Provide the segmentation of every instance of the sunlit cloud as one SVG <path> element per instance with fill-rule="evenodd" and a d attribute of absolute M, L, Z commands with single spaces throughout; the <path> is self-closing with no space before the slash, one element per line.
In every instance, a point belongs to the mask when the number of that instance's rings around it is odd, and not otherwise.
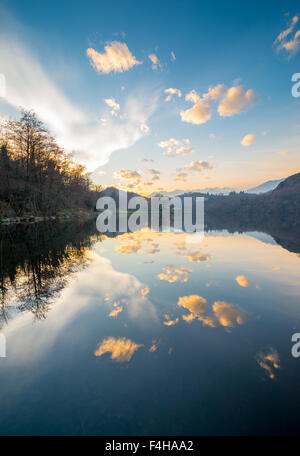
<path fill-rule="evenodd" d="M 123 307 L 121 306 L 117 306 L 109 313 L 109 317 L 117 317 L 119 313 L 121 313 L 123 311 Z"/>
<path fill-rule="evenodd" d="M 108 337 L 102 340 L 97 348 L 94 353 L 96 357 L 100 357 L 106 353 L 111 353 L 110 358 L 119 362 L 126 362 L 130 361 L 135 352 L 144 345 L 135 343 L 129 339 L 123 338 Z"/>
<path fill-rule="evenodd" d="M 179 322 L 179 318 L 178 317 L 173 320 L 169 317 L 170 316 L 166 314 L 165 317 L 166 320 L 163 323 L 164 325 L 170 327 L 168 326 L 172 326 L 178 323 Z"/>
<path fill-rule="evenodd" d="M 159 142 L 158 145 L 160 148 L 164 149 L 164 155 L 171 157 L 178 155 L 183 155 L 181 156 L 189 155 L 195 152 L 195 150 L 191 147 L 189 139 L 183 139 L 179 140 L 172 138 L 168 140 Z"/>
<path fill-rule="evenodd" d="M 248 287 L 250 284 L 249 280 L 244 276 L 242 275 L 240 275 L 235 278 L 237 279 L 235 279 L 238 284 L 242 287 Z"/>
<path fill-rule="evenodd" d="M 258 97 L 255 91 L 251 89 L 246 90 L 243 86 L 233 86 L 227 90 L 224 97 L 220 103 L 218 107 L 218 112 L 221 117 L 229 117 L 244 111 L 248 109 L 256 102 Z"/>
<path fill-rule="evenodd" d="M 146 123 L 156 108 L 158 97 L 158 92 L 143 90 L 128 95 L 123 104 L 123 111 L 122 118 L 111 116 L 103 122 L 99 120 L 105 116 L 83 111 L 68 99 L 50 78 L 36 57 L 21 43 L 14 40 L 11 36 L 1 34 L 0 39 L 0 52 L 1 70 L 9 81 L 4 102 L 17 108 L 21 106 L 29 110 L 33 110 L 46 125 L 57 140 L 60 146 L 73 153 L 75 159 L 86 166 L 88 171 L 93 171 L 106 163 L 113 152 L 122 149 L 126 150 L 146 134 L 140 126 Z"/>
<path fill-rule="evenodd" d="M 242 145 L 245 147 L 250 146 L 254 141 L 256 137 L 254 134 L 248 134 L 244 136 L 241 142 L 241 146 Z"/>
<path fill-rule="evenodd" d="M 199 161 L 194 161 L 189 164 L 184 166 L 184 169 L 188 169 L 188 170 L 200 172 L 204 170 L 208 170 L 213 168 L 213 163 L 201 160 Z"/>
<path fill-rule="evenodd" d="M 148 57 L 152 63 L 152 68 L 153 70 L 157 70 L 157 69 L 162 67 L 162 66 L 156 54 L 152 53 L 148 55 Z"/>
<path fill-rule="evenodd" d="M 248 314 L 241 310 L 236 308 L 230 304 L 225 302 L 220 301 L 216 301 L 213 305 L 213 311 L 220 325 L 227 327 L 233 327 L 238 324 L 240 325 L 244 323 L 248 318 Z"/>
<path fill-rule="evenodd" d="M 159 345 L 156 341 L 153 341 L 152 345 L 150 346 L 149 351 L 150 352 L 152 353 L 156 351 Z"/>
<path fill-rule="evenodd" d="M 206 310 L 207 300 L 204 298 L 198 295 L 191 295 L 187 296 L 179 297 L 177 305 L 184 308 L 188 310 L 195 316 L 202 315 Z"/>
<path fill-rule="evenodd" d="M 292 19 L 288 28 L 284 30 L 280 33 L 276 39 L 273 44 L 278 52 L 284 50 L 291 56 L 296 54 L 298 52 L 300 45 L 300 30 L 296 31 L 293 36 L 290 36 L 294 30 L 299 20 L 299 16 L 295 15 Z"/>
<path fill-rule="evenodd" d="M 104 100 L 107 105 L 111 108 L 111 113 L 113 116 L 117 116 L 118 115 L 118 111 L 120 111 L 120 106 L 116 101 L 114 98 L 109 98 Z"/>
<path fill-rule="evenodd" d="M 280 367 L 280 358 L 278 353 L 275 349 L 271 348 L 266 352 L 264 353 L 260 353 L 257 358 L 257 362 L 261 368 L 265 370 L 267 374 L 270 379 L 275 379 L 274 369 L 279 369 Z"/>
<path fill-rule="evenodd" d="M 128 48 L 126 43 L 116 41 L 107 44 L 104 48 L 105 52 L 102 54 L 92 48 L 88 48 L 86 52 L 90 60 L 93 67 L 100 73 L 107 74 L 111 72 L 123 72 L 128 70 L 136 65 L 139 65 L 143 62 L 139 62 L 132 54 Z"/>
<path fill-rule="evenodd" d="M 122 254 L 128 254 L 137 253 L 141 250 L 142 246 L 141 242 L 138 240 L 133 240 L 129 242 L 129 243 L 118 246 L 115 250 L 118 252 Z"/>
<path fill-rule="evenodd" d="M 186 101 L 190 101 L 195 104 L 190 108 L 184 111 L 180 111 L 181 120 L 184 122 L 191 123 L 196 125 L 200 125 L 205 123 L 211 118 L 212 114 L 212 110 L 210 104 L 207 100 L 200 98 L 198 94 L 194 91 L 192 91 L 185 96 Z"/>
<path fill-rule="evenodd" d="M 182 92 L 178 89 L 174 88 L 169 88 L 164 91 L 167 95 L 165 99 L 165 101 L 169 102 L 172 98 L 175 94 L 176 95 L 180 98 L 182 96 Z"/>
<path fill-rule="evenodd" d="M 206 299 L 198 295 L 191 295 L 185 296 L 179 298 L 177 305 L 190 311 L 190 313 L 182 316 L 182 319 L 190 324 L 193 320 L 197 319 L 203 323 L 203 325 L 213 327 L 222 326 L 228 328 L 232 328 L 238 324 L 240 325 L 247 321 L 249 315 L 243 311 L 226 302 L 218 301 L 214 302 L 211 314 L 207 314 L 207 303 Z"/>
<path fill-rule="evenodd" d="M 247 110 L 254 104 L 258 97 L 255 91 L 251 89 L 246 90 L 243 86 L 234 86 L 227 88 L 224 84 L 220 84 L 213 87 L 209 87 L 208 92 L 201 96 L 194 90 L 192 90 L 186 95 L 185 100 L 193 103 L 193 107 L 185 111 L 180 111 L 181 120 L 193 124 L 200 125 L 208 121 L 212 116 L 212 111 L 211 102 L 219 99 L 218 112 L 221 117 L 226 117 L 234 115 Z"/>
<path fill-rule="evenodd" d="M 141 294 L 143 297 L 148 295 L 150 291 L 150 288 L 149 287 L 145 287 L 141 290 Z"/>
<path fill-rule="evenodd" d="M 227 89 L 225 85 L 224 84 L 220 84 L 218 85 L 213 87 L 209 87 L 208 92 L 203 95 L 203 98 L 206 99 L 217 100 L 223 96 L 224 95 L 225 95 Z"/>
<path fill-rule="evenodd" d="M 199 252 L 188 252 L 184 257 L 188 258 L 190 262 L 197 262 L 197 263 L 211 260 L 211 256 L 207 254 L 202 254 Z"/>
<path fill-rule="evenodd" d="M 157 276 L 160 280 L 164 280 L 170 282 L 168 283 L 181 282 L 183 283 L 188 281 L 188 277 L 191 272 L 192 274 L 192 269 L 184 267 L 176 268 L 175 266 L 171 265 L 166 265 L 168 266 L 162 268 L 164 272 L 157 275 Z"/>

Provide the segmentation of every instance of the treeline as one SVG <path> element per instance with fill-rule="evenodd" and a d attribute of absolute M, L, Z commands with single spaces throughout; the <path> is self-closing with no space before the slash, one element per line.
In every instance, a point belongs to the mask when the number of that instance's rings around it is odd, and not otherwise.
<path fill-rule="evenodd" d="M 22 110 L 20 120 L 8 120 L 0 125 L 0 216 L 20 216 L 28 214 L 39 215 L 55 215 L 61 211 L 72 209 L 93 209 L 100 188 L 93 186 L 83 166 L 74 162 L 71 157 L 58 145 L 45 126 L 36 116 L 34 112 Z"/>

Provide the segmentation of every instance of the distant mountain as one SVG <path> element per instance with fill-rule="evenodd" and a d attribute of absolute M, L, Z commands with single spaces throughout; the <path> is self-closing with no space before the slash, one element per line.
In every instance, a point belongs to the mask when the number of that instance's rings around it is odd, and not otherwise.
<path fill-rule="evenodd" d="M 116 206 L 118 209 L 119 205 L 119 195 L 122 194 L 127 194 L 127 201 L 132 198 L 135 197 L 140 196 L 138 197 L 142 196 L 134 192 L 127 192 L 123 190 L 113 187 L 108 187 L 99 193 L 99 198 L 102 197 L 110 197 L 114 199 L 116 203 Z"/>
<path fill-rule="evenodd" d="M 199 193 L 204 194 L 208 193 L 213 194 L 222 194 L 227 195 L 232 192 L 237 190 L 230 188 L 225 187 L 223 188 L 216 187 L 212 188 L 206 188 L 191 190 L 180 190 L 180 189 L 169 192 L 168 191 L 154 192 L 150 195 L 149 194 L 150 197 L 155 196 L 165 196 L 172 197 L 186 193 Z"/>
<path fill-rule="evenodd" d="M 274 190 L 280 183 L 284 181 L 284 179 L 280 179 L 278 180 L 270 180 L 256 187 L 246 190 L 246 193 L 259 194 L 268 192 Z"/>

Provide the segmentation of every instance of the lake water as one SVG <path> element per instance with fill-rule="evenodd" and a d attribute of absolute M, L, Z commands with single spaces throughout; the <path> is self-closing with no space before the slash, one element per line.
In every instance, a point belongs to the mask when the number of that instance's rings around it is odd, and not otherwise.
<path fill-rule="evenodd" d="M 6 335 L 6 358 L 0 358 L 0 435 L 198 435 L 299 434 L 300 406 L 300 359 L 291 356 L 292 335 L 300 331 L 300 254 L 278 244 L 267 234 L 255 232 L 231 233 L 225 230 L 206 232 L 202 242 L 195 242 L 184 234 L 156 233 L 147 230 L 112 237 L 98 236 L 93 222 L 70 222 L 61 224 L 6 228 L 1 234 L 1 334 Z"/>

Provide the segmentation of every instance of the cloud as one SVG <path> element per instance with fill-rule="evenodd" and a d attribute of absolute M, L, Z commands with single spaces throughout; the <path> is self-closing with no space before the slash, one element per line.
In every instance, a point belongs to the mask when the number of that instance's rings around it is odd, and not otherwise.
<path fill-rule="evenodd" d="M 165 97 L 165 101 L 169 102 L 172 99 L 173 95 L 177 95 L 180 98 L 182 96 L 182 92 L 178 89 L 174 88 L 169 88 L 164 91 L 167 95 L 168 94 L 166 98 Z"/>
<path fill-rule="evenodd" d="M 126 362 L 130 361 L 135 352 L 144 345 L 135 343 L 129 339 L 124 338 L 126 337 L 120 338 L 110 337 L 103 339 L 94 353 L 96 357 L 99 357 L 106 353 L 111 353 L 110 358 L 119 362 Z"/>
<path fill-rule="evenodd" d="M 173 138 L 168 139 L 170 140 L 158 142 L 158 145 L 160 148 L 165 149 L 164 154 L 165 155 L 169 157 L 172 157 L 176 155 L 189 155 L 195 152 L 195 150 L 191 147 L 190 142 L 190 140 L 188 139 L 177 140 Z"/>
<path fill-rule="evenodd" d="M 154 352 L 156 351 L 158 347 L 158 343 L 156 343 L 155 340 L 151 346 L 150 345 L 149 352 Z"/>
<path fill-rule="evenodd" d="M 273 44 L 278 52 L 284 50 L 291 56 L 296 54 L 298 52 L 300 45 L 300 30 L 296 31 L 293 37 L 288 38 L 289 34 L 290 36 L 299 20 L 299 16 L 295 15 L 292 19 L 288 28 L 281 32 L 277 37 Z"/>
<path fill-rule="evenodd" d="M 17 108 L 21 106 L 35 111 L 37 115 L 46 125 L 57 140 L 60 146 L 73 153 L 75 160 L 87 166 L 87 171 L 93 171 L 107 163 L 111 154 L 115 151 L 122 149 L 126 149 L 134 144 L 145 134 L 140 127 L 142 123 L 146 123 L 156 108 L 159 94 L 145 88 L 138 90 L 133 94 L 129 94 L 124 102 L 122 119 L 111 117 L 104 123 L 100 121 L 101 115 L 85 112 L 69 100 L 65 95 L 54 83 L 38 61 L 25 46 L 8 35 L 0 34 L 0 52 L 1 70 L 6 76 L 7 83 L 5 102 Z"/>
<path fill-rule="evenodd" d="M 141 242 L 138 240 L 133 240 L 126 244 L 116 247 L 116 249 L 115 250 L 122 254 L 126 254 L 137 253 L 141 250 L 142 246 Z"/>
<path fill-rule="evenodd" d="M 117 317 L 117 315 L 123 311 L 123 307 L 121 306 L 117 306 L 109 313 L 109 317 Z"/>
<path fill-rule="evenodd" d="M 209 261 L 211 260 L 211 256 L 206 254 L 202 254 L 199 252 L 190 252 L 186 254 L 188 255 L 184 255 L 184 257 L 188 258 L 190 262 L 200 262 Z"/>
<path fill-rule="evenodd" d="M 116 178 L 120 177 L 121 179 L 130 180 L 134 180 L 134 185 L 139 184 L 141 181 L 141 176 L 139 172 L 134 170 L 125 169 L 121 169 L 121 170 L 114 172 L 114 177 Z"/>
<path fill-rule="evenodd" d="M 178 323 L 179 322 L 179 318 L 177 318 L 173 320 L 170 319 L 169 315 L 166 314 L 165 317 L 166 319 L 167 320 L 162 323 L 166 326 L 172 326 Z"/>
<path fill-rule="evenodd" d="M 128 70 L 134 66 L 142 63 L 137 60 L 132 54 L 125 43 L 123 43 L 116 41 L 107 44 L 104 48 L 105 52 L 102 54 L 92 48 L 88 48 L 86 52 L 90 60 L 93 67 L 100 73 L 107 74 L 113 71 L 116 72 L 123 72 Z"/>
<path fill-rule="evenodd" d="M 200 172 L 207 169 L 211 169 L 213 168 L 213 164 L 209 162 L 201 160 L 199 161 L 192 161 L 189 165 L 185 165 L 184 168 L 190 170 Z"/>
<path fill-rule="evenodd" d="M 227 89 L 225 85 L 223 84 L 218 84 L 218 85 L 213 87 L 209 87 L 208 92 L 203 95 L 204 100 L 205 99 L 209 99 L 216 100 L 220 98 L 225 94 Z"/>
<path fill-rule="evenodd" d="M 111 108 L 111 113 L 113 116 L 117 116 L 118 115 L 118 111 L 120 111 L 120 105 L 116 102 L 114 98 L 109 98 L 104 100 L 107 105 Z"/>
<path fill-rule="evenodd" d="M 177 173 L 174 179 L 175 182 L 186 182 L 186 179 L 188 175 L 186 172 L 181 172 Z"/>
<path fill-rule="evenodd" d="M 147 168 L 149 169 L 144 170 L 143 172 L 147 174 L 151 175 L 151 180 L 154 181 L 159 180 L 160 178 L 160 171 L 155 169 Z"/>
<path fill-rule="evenodd" d="M 153 70 L 157 70 L 158 68 L 162 68 L 162 66 L 157 56 L 155 55 L 157 54 L 152 53 L 148 55 L 148 57 L 152 63 L 152 68 Z"/>
<path fill-rule="evenodd" d="M 185 99 L 194 103 L 194 106 L 191 108 L 180 112 L 181 120 L 184 122 L 200 125 L 207 122 L 211 118 L 212 114 L 212 110 L 210 104 L 207 100 L 201 99 L 195 91 L 192 91 L 186 95 Z"/>
<path fill-rule="evenodd" d="M 208 121 L 212 116 L 211 101 L 221 100 L 218 107 L 218 112 L 221 117 L 228 117 L 246 110 L 252 106 L 257 99 L 257 93 L 252 89 L 247 90 L 242 86 L 235 86 L 228 88 L 223 84 L 219 84 L 215 86 L 210 86 L 207 92 L 201 97 L 195 90 L 191 90 L 185 97 L 186 101 L 190 101 L 194 104 L 192 108 L 180 112 L 181 120 L 190 123 L 199 125 Z"/>
<path fill-rule="evenodd" d="M 250 108 L 254 104 L 257 99 L 257 95 L 255 91 L 251 89 L 246 90 L 243 86 L 233 86 L 227 90 L 224 97 L 220 103 L 218 107 L 218 112 L 221 117 L 228 117 L 237 114 Z"/>
<path fill-rule="evenodd" d="M 171 53 L 171 60 L 174 61 L 176 60 L 176 57 L 174 52 L 172 50 Z"/>
<path fill-rule="evenodd" d="M 212 314 L 206 314 L 206 309 L 207 303 L 206 299 L 198 295 L 191 295 L 180 297 L 177 304 L 179 307 L 183 307 L 189 310 L 190 314 L 182 316 L 183 320 L 189 323 L 196 319 L 202 322 L 206 326 L 215 327 L 220 326 L 229 327 L 233 327 L 239 324 L 243 324 L 248 318 L 248 314 L 242 310 L 237 308 L 230 304 L 225 302 L 219 301 L 214 302 L 212 309 Z"/>
<path fill-rule="evenodd" d="M 245 135 L 241 142 L 241 146 L 242 145 L 245 147 L 250 146 L 252 144 L 256 137 L 254 134 L 249 134 Z"/>
<path fill-rule="evenodd" d="M 265 370 L 270 379 L 275 379 L 275 375 L 273 369 L 279 369 L 280 367 L 280 359 L 279 355 L 277 351 L 271 347 L 268 351 L 264 353 L 260 353 L 256 359 L 259 366 Z"/>
<path fill-rule="evenodd" d="M 191 295 L 187 296 L 179 297 L 177 305 L 184 308 L 188 310 L 194 315 L 196 316 L 201 315 L 206 311 L 207 300 L 204 298 L 198 295 Z"/>
<path fill-rule="evenodd" d="M 213 305 L 213 311 L 220 325 L 227 327 L 233 327 L 238 324 L 240 325 L 244 323 L 248 318 L 248 314 L 241 310 L 236 308 L 230 304 L 225 302 L 220 301 L 216 301 Z"/>
<path fill-rule="evenodd" d="M 238 284 L 242 287 L 248 287 L 250 284 L 249 280 L 244 276 L 242 275 L 240 275 L 235 278 L 237 279 L 235 279 Z"/>
<path fill-rule="evenodd" d="M 170 282 L 168 283 L 180 282 L 184 283 L 188 281 L 188 276 L 191 272 L 192 274 L 192 269 L 184 267 L 177 268 L 172 265 L 166 265 L 168 266 L 161 268 L 166 272 L 158 274 L 157 276 L 160 280 L 164 280 Z"/>

